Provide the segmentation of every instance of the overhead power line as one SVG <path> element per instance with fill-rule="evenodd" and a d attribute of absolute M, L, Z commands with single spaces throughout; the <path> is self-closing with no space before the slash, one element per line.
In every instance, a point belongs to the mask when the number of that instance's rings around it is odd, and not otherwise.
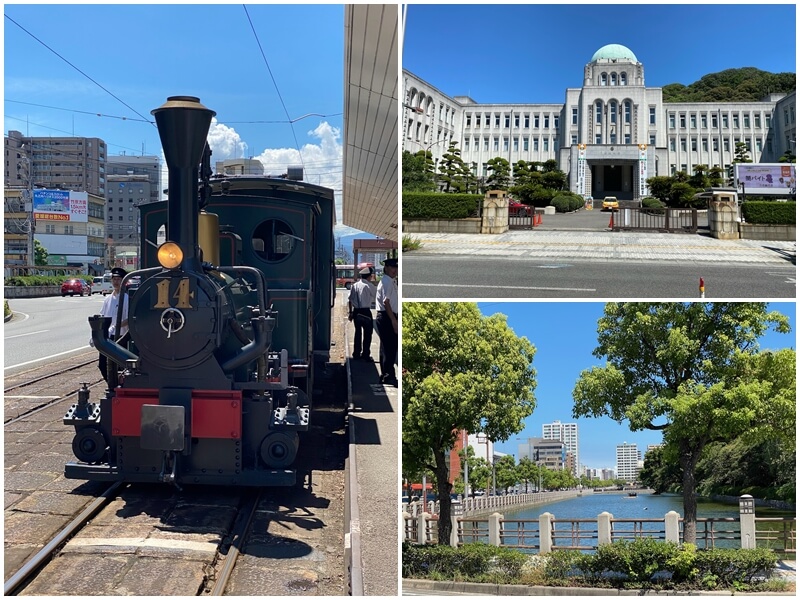
<path fill-rule="evenodd" d="M 272 72 L 260 41 L 248 11 L 246 5 L 243 5 L 244 10 L 265 64 L 267 68 L 287 118 L 290 121 L 290 125 L 298 153 L 300 157 L 301 165 L 303 162 L 302 155 L 294 128 L 293 123 Z"/>
<path fill-rule="evenodd" d="M 155 123 L 148 120 L 147 118 L 99 83 L 56 51 L 18 23 L 7 14 L 4 14 L 6 18 L 38 42 L 89 80 L 126 107 L 135 113 L 144 120 L 151 123 L 155 128 Z"/>

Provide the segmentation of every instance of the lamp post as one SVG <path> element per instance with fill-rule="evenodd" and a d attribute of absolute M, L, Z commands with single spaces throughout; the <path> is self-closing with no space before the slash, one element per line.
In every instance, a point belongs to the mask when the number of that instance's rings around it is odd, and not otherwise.
<path fill-rule="evenodd" d="M 34 240 L 35 226 L 33 188 L 33 178 L 31 158 L 28 155 L 28 144 L 23 143 L 19 148 L 25 151 L 25 155 L 19 159 L 25 163 L 25 185 L 24 196 L 25 204 L 24 208 L 28 216 L 27 229 L 27 265 L 31 267 L 35 266 L 35 244 Z"/>

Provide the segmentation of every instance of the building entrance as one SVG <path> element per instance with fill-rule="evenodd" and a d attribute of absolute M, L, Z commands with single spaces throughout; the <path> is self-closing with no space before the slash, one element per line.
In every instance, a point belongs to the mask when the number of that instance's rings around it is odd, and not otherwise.
<path fill-rule="evenodd" d="M 597 164 L 591 166 L 592 172 L 592 196 L 595 198 L 602 198 L 608 196 L 614 196 L 621 200 L 634 200 L 634 167 L 630 164 L 625 164 L 615 163 L 613 164 Z"/>

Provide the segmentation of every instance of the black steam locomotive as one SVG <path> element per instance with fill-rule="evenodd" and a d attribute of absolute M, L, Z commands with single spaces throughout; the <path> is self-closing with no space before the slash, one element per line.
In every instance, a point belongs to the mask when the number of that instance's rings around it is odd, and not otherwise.
<path fill-rule="evenodd" d="M 314 379 L 329 358 L 333 295 L 334 201 L 332 190 L 303 182 L 291 172 L 281 177 L 211 176 L 210 155 L 206 139 L 214 113 L 193 97 L 172 97 L 154 112 L 169 171 L 168 201 L 141 206 L 141 269 L 127 274 L 121 292 L 128 295 L 128 337 L 109 339 L 110 318 L 97 315 L 89 318 L 95 348 L 114 364 L 109 389 L 98 403 L 90 402 L 88 389 L 81 390 L 78 401 L 67 413 L 63 422 L 76 428 L 72 448 L 79 462 L 66 464 L 65 477 L 91 480 L 242 485 L 293 485 L 296 480 L 295 462 L 301 432 L 308 430 Z M 166 241 L 157 245 L 158 234 L 166 232 Z M 139 287 L 125 285 L 135 277 Z"/>

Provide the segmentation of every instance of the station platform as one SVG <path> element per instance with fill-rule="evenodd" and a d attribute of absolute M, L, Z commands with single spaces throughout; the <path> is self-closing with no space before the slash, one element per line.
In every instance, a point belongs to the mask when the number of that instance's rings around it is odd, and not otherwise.
<path fill-rule="evenodd" d="M 345 545 L 351 585 L 350 595 L 398 595 L 399 534 L 398 497 L 399 404 L 398 388 L 380 383 L 379 347 L 380 339 L 374 330 L 371 345 L 371 361 L 351 358 L 354 333 L 354 327 L 347 319 L 346 312 L 341 310 L 336 317 L 344 319 L 346 364 L 348 376 L 348 428 L 350 436 L 346 478 L 349 502 L 345 509 L 345 520 L 350 523 Z"/>

